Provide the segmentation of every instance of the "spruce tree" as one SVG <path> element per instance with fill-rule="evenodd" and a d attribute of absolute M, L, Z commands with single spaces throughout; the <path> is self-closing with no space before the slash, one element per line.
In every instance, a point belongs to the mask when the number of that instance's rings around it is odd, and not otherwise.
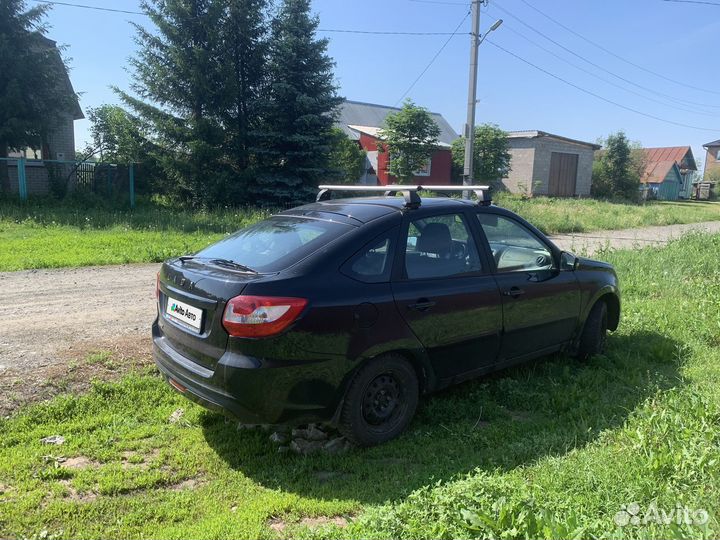
<path fill-rule="evenodd" d="M 328 172 L 334 114 L 342 99 L 338 97 L 333 74 L 334 63 L 327 53 L 328 40 L 315 37 L 320 19 L 310 14 L 310 0 L 283 0 L 272 23 L 268 63 L 268 84 L 263 105 L 264 130 L 257 133 L 259 159 L 264 169 L 256 185 L 256 192 L 262 199 L 282 203 L 305 201 L 312 197 L 318 184 Z"/>
<path fill-rule="evenodd" d="M 225 16 L 219 28 L 220 36 L 223 45 L 221 80 L 222 88 L 218 105 L 218 116 L 225 129 L 224 150 L 232 169 L 234 179 L 228 186 L 227 198 L 232 202 L 248 202 L 247 185 L 257 175 L 257 165 L 253 153 L 255 133 L 261 129 L 261 98 L 266 81 L 265 66 L 267 60 L 268 38 L 268 0 L 225 0 L 227 5 Z"/>
<path fill-rule="evenodd" d="M 169 185 L 169 192 L 182 202 L 196 206 L 210 205 L 219 199 L 229 176 L 226 162 L 223 158 L 224 128 L 217 119 L 218 87 L 223 58 L 218 54 L 221 50 L 219 27 L 226 8 L 225 2 L 209 0 L 144 0 L 140 5 L 158 30 L 152 31 L 135 24 L 139 51 L 131 61 L 135 80 L 131 87 L 136 96 L 117 90 L 122 98 L 134 111 L 149 133 L 158 144 L 158 159 Z"/>
<path fill-rule="evenodd" d="M 137 40 L 141 50 L 131 62 L 136 79 L 132 87 L 138 97 L 120 92 L 123 98 L 133 109 L 157 145 L 158 157 L 168 179 L 169 191 L 181 200 L 197 205 L 248 203 L 247 182 L 255 177 L 256 161 L 253 154 L 254 134 L 261 126 L 260 96 L 265 92 L 267 52 L 269 0 L 145 0 L 143 7 L 159 31 L 153 33 L 137 25 Z"/>

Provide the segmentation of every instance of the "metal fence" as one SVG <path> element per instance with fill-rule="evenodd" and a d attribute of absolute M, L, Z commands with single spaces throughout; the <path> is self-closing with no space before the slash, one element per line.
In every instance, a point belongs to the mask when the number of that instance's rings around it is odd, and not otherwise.
<path fill-rule="evenodd" d="M 17 194 L 21 200 L 27 200 L 29 195 L 48 195 L 63 196 L 68 193 L 75 192 L 90 193 L 108 199 L 127 201 L 131 207 L 135 207 L 136 175 L 137 163 L 117 164 L 102 162 L 28 159 L 24 157 L 1 158 L 7 165 L 7 185 L 2 186 L 3 191 Z"/>

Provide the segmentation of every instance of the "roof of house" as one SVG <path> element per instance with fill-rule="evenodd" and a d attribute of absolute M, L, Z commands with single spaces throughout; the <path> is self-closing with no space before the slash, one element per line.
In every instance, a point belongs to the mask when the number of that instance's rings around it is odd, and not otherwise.
<path fill-rule="evenodd" d="M 650 163 L 668 161 L 673 161 L 677 163 L 679 168 L 684 169 L 697 170 L 695 160 L 690 146 L 680 146 L 676 147 L 667 147 L 645 148 L 644 149 L 646 163 Z"/>
<path fill-rule="evenodd" d="M 674 168 L 678 169 L 678 174 L 680 174 L 676 161 L 672 160 L 667 160 L 663 161 L 648 162 L 642 175 L 640 181 L 643 183 L 648 183 L 652 184 L 661 183 L 666 179 L 668 174 L 674 166 Z"/>
<path fill-rule="evenodd" d="M 347 126 L 351 131 L 365 134 L 378 139 L 382 139 L 382 128 L 373 126 L 351 125 Z M 437 146 L 445 148 L 450 148 L 453 145 L 439 141 Z M 358 138 L 356 133 L 352 138 Z"/>
<path fill-rule="evenodd" d="M 593 148 L 594 150 L 598 150 L 602 147 L 597 144 L 583 141 L 562 136 L 538 130 L 524 130 L 522 131 L 512 131 L 508 132 L 508 138 L 512 139 L 515 138 L 529 138 L 527 139 L 546 137 Z"/>
<path fill-rule="evenodd" d="M 345 100 L 339 107 L 336 125 L 346 133 L 350 138 L 355 139 L 359 138 L 358 130 L 350 128 L 350 126 L 361 126 L 365 128 L 381 128 L 387 115 L 402 110 L 398 108 L 349 100 Z M 450 145 L 454 140 L 458 138 L 458 135 L 443 116 L 438 113 L 430 113 L 440 129 L 439 141 L 445 145 Z"/>
<path fill-rule="evenodd" d="M 48 38 L 42 34 L 38 34 L 41 43 L 49 48 L 53 48 L 57 53 L 57 61 L 58 67 L 61 67 L 64 78 L 64 84 L 68 92 L 75 98 L 72 113 L 74 120 L 84 119 L 85 118 L 73 87 L 67 70 L 63 62 L 55 41 Z"/>
<path fill-rule="evenodd" d="M 705 148 L 719 146 L 720 146 L 720 139 L 718 139 L 718 140 L 707 143 L 702 146 Z"/>
<path fill-rule="evenodd" d="M 669 147 L 647 148 L 643 148 L 645 165 L 645 169 L 641 177 L 641 182 L 646 183 L 662 183 L 674 165 L 678 168 L 678 173 L 681 169 L 698 170 L 690 146 L 683 146 L 681 147 Z M 686 164 L 686 168 L 681 166 Z"/>

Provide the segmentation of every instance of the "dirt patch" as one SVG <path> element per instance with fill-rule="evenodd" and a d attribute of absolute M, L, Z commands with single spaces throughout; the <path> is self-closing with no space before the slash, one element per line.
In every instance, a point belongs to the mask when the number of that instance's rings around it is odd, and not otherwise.
<path fill-rule="evenodd" d="M 74 501 L 81 502 L 92 502 L 98 498 L 98 494 L 92 491 L 88 492 L 80 492 L 72 486 L 71 480 L 60 480 L 59 482 L 65 489 L 66 493 L 65 498 L 70 499 Z"/>
<path fill-rule="evenodd" d="M 76 456 L 78 457 L 67 458 L 62 461 L 61 464 L 63 468 L 74 470 L 81 470 L 89 468 L 94 468 L 98 467 L 102 464 L 85 456 Z"/>
<path fill-rule="evenodd" d="M 159 457 L 160 451 L 155 448 L 145 453 L 142 453 L 132 450 L 125 451 L 121 452 L 122 468 L 127 469 L 137 468 L 146 469 L 149 467 L 151 461 Z"/>
<path fill-rule="evenodd" d="M 348 519 L 342 516 L 321 516 L 317 517 L 306 517 L 296 522 L 287 522 L 280 518 L 273 518 L 268 521 L 268 527 L 277 532 L 282 532 L 290 525 L 294 525 L 305 526 L 311 528 L 315 528 L 326 525 L 335 525 L 339 527 L 346 527 L 348 524 Z"/>
<path fill-rule="evenodd" d="M 167 486 L 167 489 L 174 491 L 191 490 L 197 489 L 202 486 L 206 483 L 202 478 L 190 478 L 177 483 Z"/>

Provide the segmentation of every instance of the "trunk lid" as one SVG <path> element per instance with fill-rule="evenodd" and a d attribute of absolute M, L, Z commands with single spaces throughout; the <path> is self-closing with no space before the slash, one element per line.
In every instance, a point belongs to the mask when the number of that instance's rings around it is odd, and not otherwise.
<path fill-rule="evenodd" d="M 226 350 L 228 335 L 222 324 L 223 314 L 227 300 L 240 294 L 248 283 L 260 279 L 263 275 L 242 272 L 209 264 L 205 261 L 188 260 L 183 262 L 175 260 L 164 263 L 159 276 L 159 326 L 168 345 L 183 356 L 212 371 L 217 362 Z"/>

